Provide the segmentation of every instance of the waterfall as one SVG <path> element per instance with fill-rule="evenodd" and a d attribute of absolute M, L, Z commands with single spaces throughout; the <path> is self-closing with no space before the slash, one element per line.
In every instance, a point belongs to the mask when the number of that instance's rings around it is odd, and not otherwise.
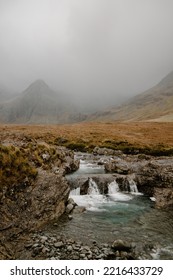
<path fill-rule="evenodd" d="M 70 191 L 70 196 L 76 195 L 80 195 L 80 187 L 77 188 Z"/>
<path fill-rule="evenodd" d="M 132 180 L 129 180 L 130 192 L 138 193 L 138 189 L 136 183 L 135 184 L 134 180 L 130 179 Z"/>
<path fill-rule="evenodd" d="M 125 194 L 124 193 L 120 191 L 118 184 L 115 179 L 114 181 L 109 184 L 108 185 L 108 195 L 110 200 L 115 202 L 120 201 L 127 201 L 131 199 L 129 195 Z"/>
<path fill-rule="evenodd" d="M 91 195 L 99 195 L 100 193 L 97 185 L 95 181 L 91 178 L 89 178 L 89 183 L 88 194 Z"/>
<path fill-rule="evenodd" d="M 114 194 L 118 192 L 119 191 L 119 187 L 117 182 L 116 181 L 115 179 L 114 181 L 109 184 L 108 187 L 108 194 Z"/>

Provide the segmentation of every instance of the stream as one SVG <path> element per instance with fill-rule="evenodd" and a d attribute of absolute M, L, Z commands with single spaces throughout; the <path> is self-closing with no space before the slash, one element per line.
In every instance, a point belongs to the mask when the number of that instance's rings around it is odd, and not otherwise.
<path fill-rule="evenodd" d="M 83 206 L 87 209 L 83 213 L 73 214 L 73 219 L 69 220 L 66 216 L 62 216 L 56 229 L 52 226 L 49 230 L 58 232 L 67 236 L 74 238 L 83 242 L 89 244 L 96 240 L 99 244 L 104 242 L 110 244 L 117 239 L 122 239 L 132 243 L 138 248 L 138 251 L 143 251 L 143 258 L 160 259 L 173 259 L 173 213 L 170 211 L 159 210 L 154 208 L 154 203 L 153 198 L 148 197 L 138 192 L 136 184 L 132 179 L 130 182 L 130 192 L 121 192 L 117 183 L 115 180 L 108 184 L 108 194 L 100 194 L 97 184 L 93 179 L 89 177 L 92 174 L 105 174 L 104 165 L 97 163 L 107 161 L 109 157 L 96 157 L 85 154 L 77 154 L 76 156 L 80 161 L 80 168 L 72 174 L 66 176 L 67 180 L 74 180 L 74 189 L 70 192 L 70 196 L 79 206 Z M 75 188 L 75 180 L 84 175 L 88 176 L 89 180 L 89 184 L 88 193 L 84 195 L 80 195 L 80 187 Z"/>

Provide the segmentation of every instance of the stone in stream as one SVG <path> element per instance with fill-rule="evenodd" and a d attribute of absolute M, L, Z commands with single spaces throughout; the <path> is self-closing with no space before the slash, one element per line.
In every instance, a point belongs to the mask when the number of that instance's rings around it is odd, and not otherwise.
<path fill-rule="evenodd" d="M 68 219 L 71 220 L 73 219 L 73 216 L 72 215 L 68 215 Z"/>
<path fill-rule="evenodd" d="M 127 252 L 131 250 L 132 248 L 131 244 L 125 241 L 121 240 L 115 240 L 112 245 L 112 249 L 116 251 L 118 250 L 119 251 L 127 251 Z"/>
<path fill-rule="evenodd" d="M 68 204 L 66 207 L 66 213 L 68 213 L 72 212 L 72 211 L 74 207 L 74 205 L 72 204 Z"/>
<path fill-rule="evenodd" d="M 73 210 L 73 214 L 79 214 L 83 213 L 86 209 L 84 206 L 75 206 L 75 208 Z"/>

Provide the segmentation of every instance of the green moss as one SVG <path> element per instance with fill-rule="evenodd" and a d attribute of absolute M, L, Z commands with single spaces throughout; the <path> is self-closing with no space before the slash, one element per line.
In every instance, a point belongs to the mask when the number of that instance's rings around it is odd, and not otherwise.
<path fill-rule="evenodd" d="M 55 145 L 63 145 L 67 143 L 69 141 L 65 138 L 63 137 L 59 137 L 55 139 L 54 142 Z"/>
<path fill-rule="evenodd" d="M 129 143 L 126 141 L 119 141 L 105 140 L 99 147 L 112 149 L 115 150 L 121 150 L 123 153 L 128 154 L 142 154 L 156 156 L 172 156 L 173 154 L 173 148 L 169 148 L 165 147 L 164 146 L 163 144 L 151 147 L 152 146 L 143 146 L 143 147 L 133 144 Z"/>
<path fill-rule="evenodd" d="M 70 142 L 65 145 L 68 149 L 70 149 L 75 151 L 86 152 L 87 150 L 87 148 L 85 143 L 71 142 Z"/>

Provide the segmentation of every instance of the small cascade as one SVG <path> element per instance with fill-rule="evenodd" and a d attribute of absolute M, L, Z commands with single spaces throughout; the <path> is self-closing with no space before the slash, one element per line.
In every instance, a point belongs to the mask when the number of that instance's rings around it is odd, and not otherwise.
<path fill-rule="evenodd" d="M 115 194 L 119 191 L 119 187 L 117 182 L 116 181 L 115 179 L 114 181 L 109 184 L 108 187 L 108 194 Z"/>
<path fill-rule="evenodd" d="M 120 191 L 118 183 L 117 184 L 116 180 L 115 180 L 109 184 L 108 185 L 108 195 L 110 200 L 111 198 L 111 201 L 116 201 L 114 202 L 121 201 L 127 201 L 131 199 L 129 195 L 125 194 L 124 193 Z"/>
<path fill-rule="evenodd" d="M 80 187 L 77 188 L 70 191 L 70 195 L 68 196 L 80 195 Z"/>
<path fill-rule="evenodd" d="M 138 193 L 138 189 L 136 184 L 134 180 L 133 179 L 129 180 L 129 182 L 130 192 L 137 193 Z"/>
<path fill-rule="evenodd" d="M 89 183 L 88 194 L 91 195 L 99 195 L 100 193 L 97 185 L 95 181 L 91 178 L 89 178 Z"/>

